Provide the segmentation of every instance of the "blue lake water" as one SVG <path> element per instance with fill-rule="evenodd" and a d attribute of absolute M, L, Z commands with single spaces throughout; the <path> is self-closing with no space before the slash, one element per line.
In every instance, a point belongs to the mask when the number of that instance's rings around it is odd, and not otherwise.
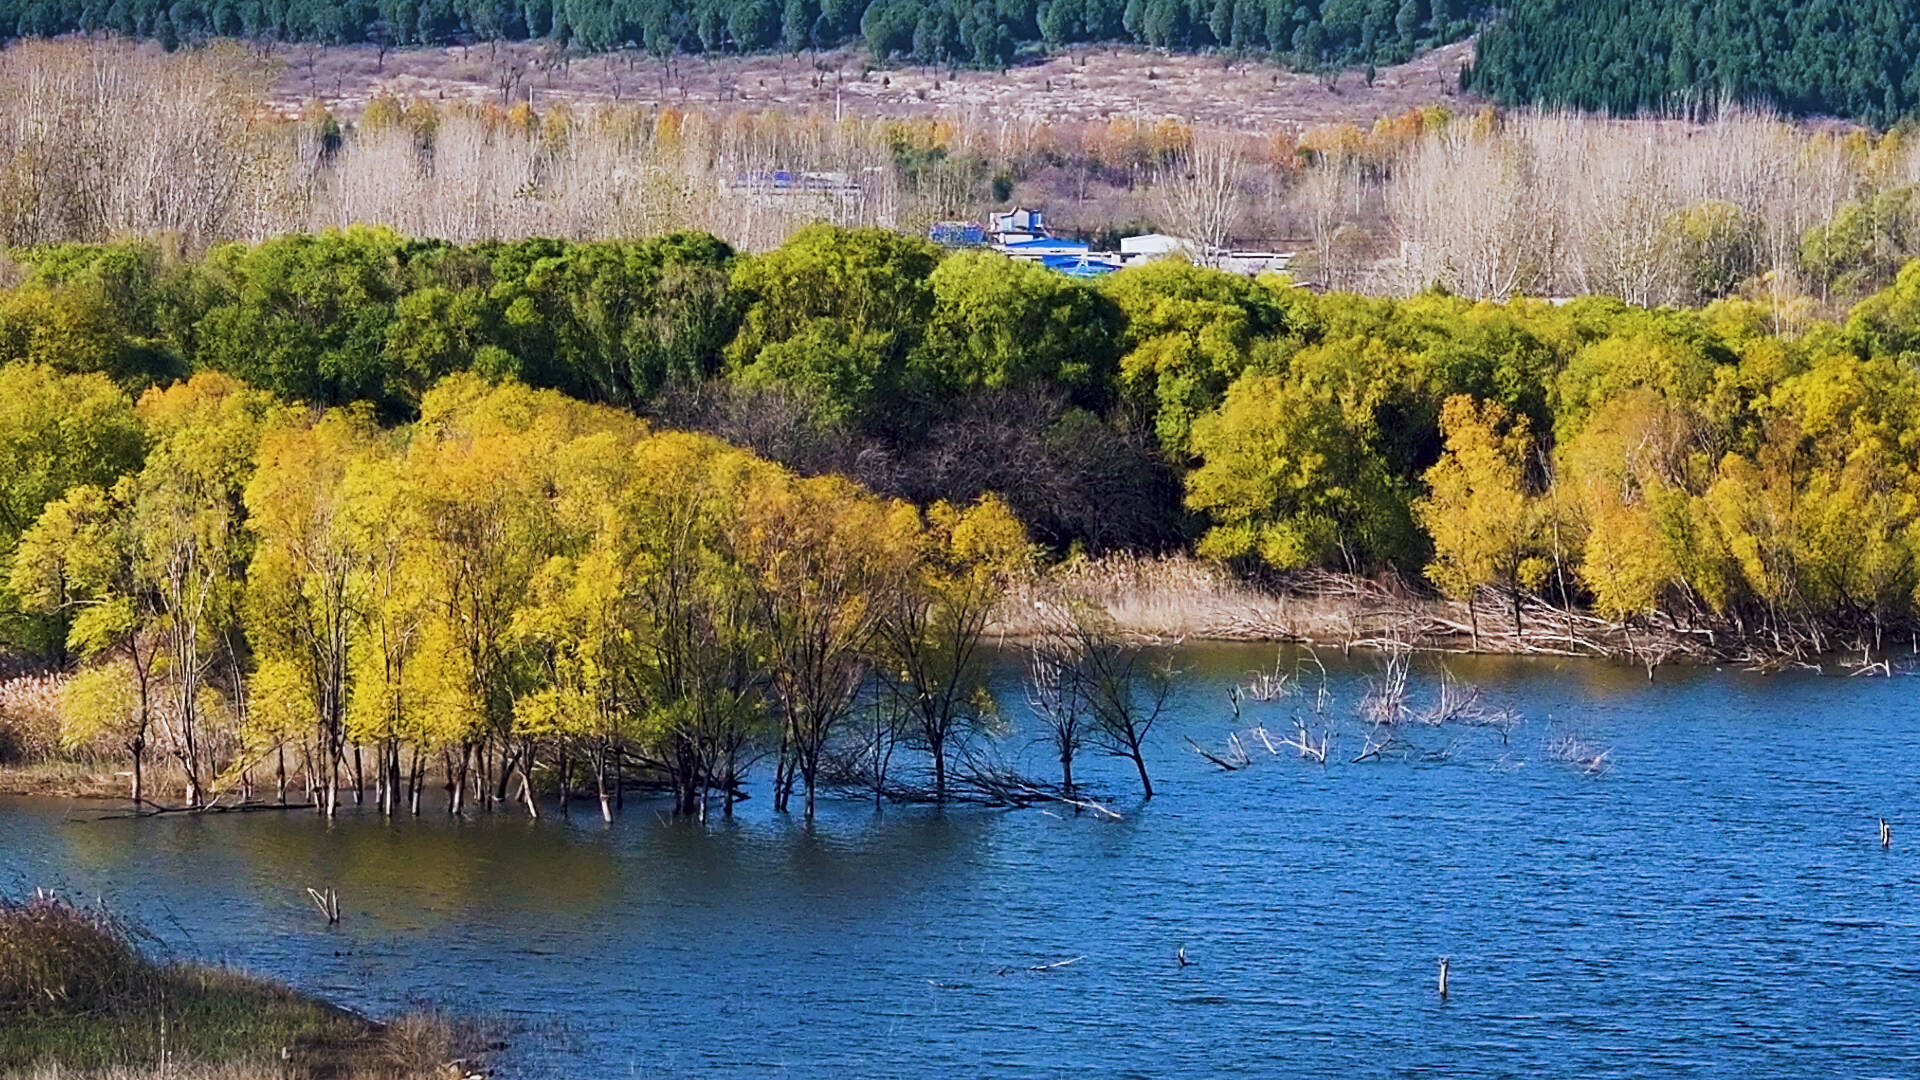
<path fill-rule="evenodd" d="M 1911 681 L 1667 669 L 1650 685 L 1641 669 L 1580 662 L 1452 659 L 1450 668 L 1525 719 L 1505 740 L 1488 728 L 1410 726 L 1411 753 L 1357 764 L 1363 729 L 1351 716 L 1372 662 L 1332 665 L 1324 717 L 1313 693 L 1244 708 L 1238 728 L 1290 732 L 1294 715 L 1338 731 L 1326 768 L 1251 742 L 1252 766 L 1224 773 L 1192 752 L 1184 735 L 1217 749 L 1236 728 L 1225 689 L 1273 661 L 1272 647 L 1212 646 L 1184 651 L 1178 692 L 1152 743 L 1157 798 L 1140 806 L 1121 762 L 1087 757 L 1076 771 L 1125 816 L 1120 822 L 1038 810 L 889 808 L 829 799 L 814 825 L 772 814 L 762 781 L 733 822 L 672 820 L 664 803 L 633 800 L 610 827 L 577 803 L 574 817 L 383 820 L 363 812 L 329 826 L 304 812 L 100 821 L 82 804 L 0 800 L 0 889 L 51 885 L 127 912 L 179 954 L 235 962 L 377 1015 L 424 1003 L 520 1022 L 503 1075 L 626 1077 L 1920 1077 L 1920 724 Z M 1046 757 L 1023 736 L 1017 665 L 1008 661 L 1006 755 L 1047 773 Z M 1552 759 L 1550 745 L 1567 733 L 1610 753 L 1601 775 Z M 329 930 L 303 894 L 308 884 L 338 888 L 346 917 Z M 1451 995 L 1435 993 L 1436 959 L 1451 957 Z M 1435 681 L 1431 660 L 1414 665 L 1421 694 Z M 1878 817 L 1894 820 L 1893 848 L 1878 845 Z"/>

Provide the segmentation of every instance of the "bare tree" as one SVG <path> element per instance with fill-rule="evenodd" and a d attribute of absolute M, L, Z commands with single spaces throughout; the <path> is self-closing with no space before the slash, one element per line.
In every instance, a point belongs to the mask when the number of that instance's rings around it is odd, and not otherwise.
<path fill-rule="evenodd" d="M 1070 795 L 1074 790 L 1073 763 L 1086 738 L 1089 722 L 1080 693 L 1079 683 L 1074 674 L 1076 659 L 1062 636 L 1050 634 L 1035 639 L 1030 645 L 1027 682 L 1029 707 L 1045 728 L 1045 741 L 1061 766 L 1062 790 Z"/>
<path fill-rule="evenodd" d="M 1156 175 L 1152 189 L 1165 227 L 1198 246 L 1192 257 L 1205 265 L 1217 265 L 1239 220 L 1249 169 L 1247 152 L 1239 139 L 1223 133 L 1196 132 L 1188 148 L 1174 155 Z"/>
<path fill-rule="evenodd" d="M 1124 637 L 1105 610 L 1073 597 L 1048 603 L 1044 613 L 1043 647 L 1056 659 L 1055 673 L 1048 676 L 1068 683 L 1077 709 L 1084 715 L 1086 733 L 1092 743 L 1108 754 L 1128 760 L 1136 767 L 1145 799 L 1154 795 L 1143 748 L 1151 731 L 1163 712 L 1172 686 L 1171 668 L 1155 663 L 1142 643 Z"/>

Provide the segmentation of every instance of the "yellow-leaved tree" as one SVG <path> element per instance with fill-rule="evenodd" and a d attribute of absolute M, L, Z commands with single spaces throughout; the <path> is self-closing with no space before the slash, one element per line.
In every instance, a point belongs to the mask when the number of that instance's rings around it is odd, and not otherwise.
<path fill-rule="evenodd" d="M 349 522 L 344 480 L 357 461 L 379 452 L 383 439 L 364 408 L 331 410 L 315 422 L 291 421 L 261 434 L 255 471 L 244 489 L 244 502 L 255 543 L 247 574 L 245 626 L 260 669 L 254 681 L 274 688 L 270 709 L 249 708 L 248 757 L 277 753 L 281 796 L 284 800 L 286 742 L 300 737 L 300 712 L 305 711 L 315 736 L 325 793 L 315 804 L 331 816 L 336 808 L 339 772 L 348 743 L 346 725 L 351 643 L 357 613 L 364 608 L 362 561 Z M 356 740 L 353 776 L 356 802 L 365 788 Z M 396 754 L 390 739 L 382 751 Z"/>
<path fill-rule="evenodd" d="M 989 494 L 966 508 L 938 502 L 927 510 L 923 528 L 918 521 L 906 539 L 913 544 L 911 566 L 893 591 L 894 606 L 884 625 L 888 665 L 896 692 L 902 697 L 912 739 L 932 757 L 935 801 L 945 801 L 948 791 L 948 758 L 954 741 L 984 729 L 994 717 L 994 702 L 986 687 L 987 663 L 980 650 L 993 610 L 1011 581 L 1030 566 L 1034 551 L 1023 526 L 1002 499 Z"/>
<path fill-rule="evenodd" d="M 1480 644 L 1475 597 L 1485 587 L 1508 590 L 1516 635 L 1522 633 L 1521 593 L 1539 589 L 1552 563 L 1542 555 L 1542 502 L 1528 490 L 1528 459 L 1534 446 L 1526 416 L 1513 416 L 1497 402 L 1476 403 L 1470 396 L 1458 395 L 1448 398 L 1442 407 L 1441 428 L 1446 443 L 1441 457 L 1424 475 L 1430 493 L 1414 503 L 1415 514 L 1433 542 L 1434 556 L 1425 573 L 1444 593 L 1467 600 L 1475 649 Z"/>

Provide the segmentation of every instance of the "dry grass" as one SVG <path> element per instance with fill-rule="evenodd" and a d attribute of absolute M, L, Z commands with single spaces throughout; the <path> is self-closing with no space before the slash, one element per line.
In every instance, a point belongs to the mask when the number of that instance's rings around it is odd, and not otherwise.
<path fill-rule="evenodd" d="M 39 762 L 53 758 L 58 753 L 60 729 L 59 694 L 66 681 L 64 676 L 53 674 L 17 675 L 0 683 L 0 765 Z"/>
<path fill-rule="evenodd" d="M 184 964 L 155 964 L 141 955 L 129 930 L 102 911 L 78 908 L 44 894 L 24 903 L 0 903 L 0 1077 L 270 1077 L 287 1079 L 396 1080 L 464 1075 L 479 1037 L 476 1031 L 438 1017 L 417 1014 L 382 1025 L 281 986 L 227 969 Z"/>
<path fill-rule="evenodd" d="M 1016 637 L 1030 636 L 1039 628 L 1034 616 L 1042 599 L 1066 595 L 1094 604 L 1112 618 L 1120 631 L 1133 636 L 1164 639 L 1259 640 L 1346 643 L 1382 635 L 1425 606 L 1425 601 L 1362 579 L 1327 574 L 1299 575 L 1284 591 L 1266 588 L 1216 565 L 1186 556 L 1153 557 L 1124 555 L 1097 559 L 1076 559 L 1022 584 L 1003 603 L 995 624 L 1000 633 Z"/>
<path fill-rule="evenodd" d="M 1534 597 L 1523 598 L 1524 622 L 1519 630 L 1503 614 L 1512 600 L 1491 595 L 1480 598 L 1477 635 L 1467 603 L 1418 591 L 1396 578 L 1375 579 L 1327 571 L 1308 571 L 1287 575 L 1274 588 L 1239 576 L 1224 567 L 1183 555 L 1152 557 L 1125 555 L 1070 561 L 1031 577 L 1010 591 L 995 614 L 994 631 L 1011 638 L 1032 638 L 1043 630 L 1040 615 L 1064 599 L 1087 603 L 1108 615 L 1120 633 L 1144 639 L 1290 641 L 1350 649 L 1421 650 L 1562 656 L 1631 657 L 1650 666 L 1671 661 L 1698 661 L 1744 657 L 1747 646 L 1726 632 L 1715 636 L 1662 621 L 1629 629 L 1585 612 L 1563 610 Z"/>
<path fill-rule="evenodd" d="M 1442 101 L 1463 109 L 1479 105 L 1458 92 L 1458 68 L 1472 59 L 1471 41 L 1443 47 L 1401 65 L 1380 69 L 1370 87 L 1357 71 L 1334 78 L 1288 70 L 1259 59 L 1163 52 L 1126 46 L 1076 46 L 1002 72 L 921 67 L 875 68 L 864 52 L 850 47 L 821 53 L 675 58 L 670 65 L 632 52 L 567 58 L 545 41 L 405 50 L 382 55 L 370 45 L 286 47 L 273 104 L 287 114 L 316 99 L 351 116 L 377 96 L 506 105 L 532 99 L 537 107 L 563 101 L 575 104 L 626 103 L 730 111 L 818 112 L 871 117 L 961 117 L 985 123 L 1102 123 L 1114 117 L 1172 117 L 1196 124 L 1255 133 L 1347 122 L 1367 128 L 1376 119 Z"/>
<path fill-rule="evenodd" d="M 131 768 L 125 761 L 53 759 L 29 763 L 0 766 L 0 794 L 99 799 L 126 799 L 130 797 Z M 150 796 L 178 787 L 182 781 L 169 763 L 149 760 L 148 780 Z"/>

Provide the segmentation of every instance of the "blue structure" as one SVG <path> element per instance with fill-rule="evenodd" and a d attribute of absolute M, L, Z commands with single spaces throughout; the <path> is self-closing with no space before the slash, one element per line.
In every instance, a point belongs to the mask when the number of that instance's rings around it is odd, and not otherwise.
<path fill-rule="evenodd" d="M 1049 237 L 1041 237 L 1007 242 L 1000 246 L 1005 253 L 1011 256 L 1031 259 L 1052 256 L 1085 256 L 1090 249 L 1088 243 Z"/>
<path fill-rule="evenodd" d="M 1088 278 L 1098 277 L 1113 272 L 1120 267 L 1114 263 L 1085 253 L 1075 255 L 1043 255 L 1040 260 L 1042 266 L 1073 277 Z"/>
<path fill-rule="evenodd" d="M 980 224 L 961 221 L 935 222 L 929 227 L 928 238 L 935 243 L 947 247 L 958 248 L 987 246 L 987 236 L 985 228 Z"/>

